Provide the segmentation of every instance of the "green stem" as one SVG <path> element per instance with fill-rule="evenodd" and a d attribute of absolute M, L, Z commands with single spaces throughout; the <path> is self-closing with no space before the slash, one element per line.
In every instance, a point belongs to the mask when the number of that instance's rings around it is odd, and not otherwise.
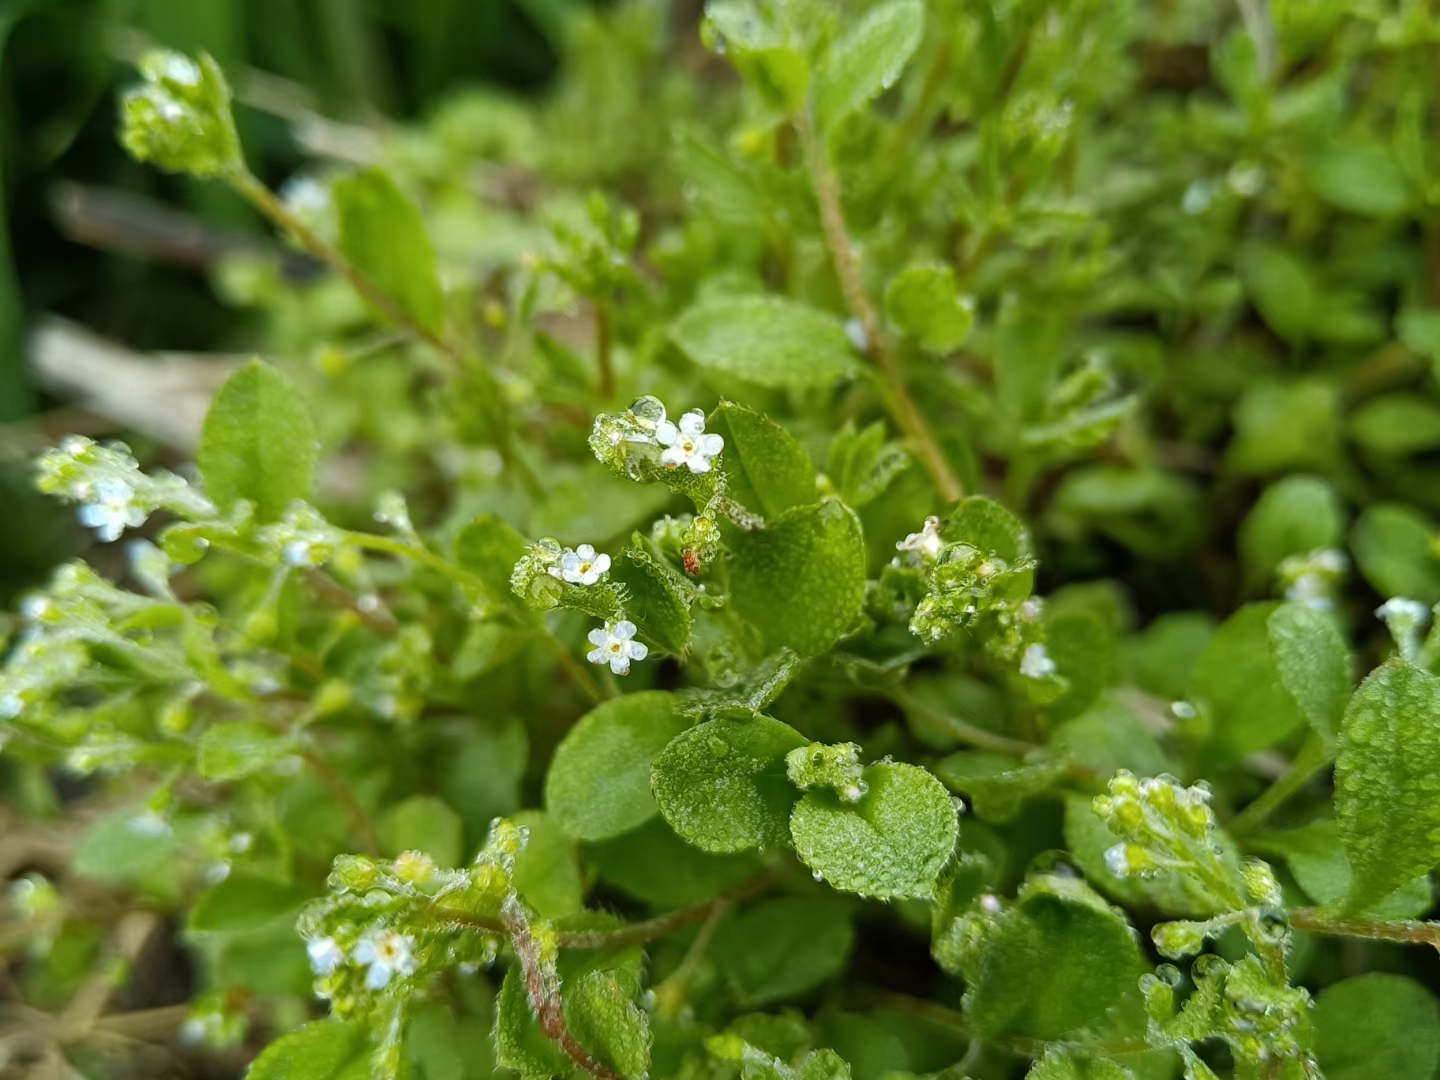
<path fill-rule="evenodd" d="M 967 745 L 1022 759 L 1038 748 L 1035 744 L 995 733 L 960 720 L 930 705 L 904 689 L 897 687 L 886 690 L 889 697 L 906 712 L 943 728 L 946 732 Z"/>
<path fill-rule="evenodd" d="M 1300 791 L 1312 776 L 1328 765 L 1331 759 L 1331 752 L 1323 737 L 1314 732 L 1306 741 L 1288 770 L 1266 789 L 1229 823 L 1229 831 L 1235 835 L 1243 835 L 1254 831 L 1290 798 Z"/>
<path fill-rule="evenodd" d="M 418 321 L 388 293 L 289 210 L 277 196 L 247 169 L 243 168 L 230 179 L 232 187 L 263 215 L 307 252 L 348 281 L 361 297 L 393 323 L 407 328 L 437 351 L 449 358 L 458 370 L 473 370 L 483 382 L 482 393 L 493 407 L 489 409 L 496 436 L 496 444 L 509 473 L 517 477 L 527 494 L 538 500 L 544 493 L 538 478 L 523 457 L 516 452 L 505 413 L 500 405 L 502 399 L 500 383 L 484 363 L 469 364 L 467 350 L 458 342 L 441 336 Z"/>
<path fill-rule="evenodd" d="M 709 900 L 643 921 L 608 930 L 573 931 L 560 933 L 560 944 L 563 948 L 582 949 L 605 949 L 647 944 L 667 936 L 687 926 L 707 921 L 717 909 L 721 910 L 771 887 L 775 879 L 773 873 L 760 874 L 739 886 Z"/>
<path fill-rule="evenodd" d="M 594 303 L 594 314 L 598 376 L 598 391 L 602 400 L 608 402 L 613 399 L 615 391 L 615 380 L 612 355 L 612 316 L 607 299 L 597 299 Z"/>
<path fill-rule="evenodd" d="M 482 594 L 504 607 L 513 607 L 508 597 L 497 597 L 489 584 L 477 575 L 424 547 L 393 537 L 361 532 L 346 532 L 346 541 L 357 547 L 417 562 L 449 579 L 467 592 Z M 532 624 L 537 638 L 559 665 L 593 703 L 597 703 L 615 695 L 605 691 L 589 671 L 554 636 L 541 621 Z"/>
<path fill-rule="evenodd" d="M 915 446 L 939 493 L 948 501 L 957 501 L 965 492 L 939 444 L 937 438 L 909 393 L 896 353 L 882 333 L 877 316 L 863 284 L 858 257 L 845 219 L 839 183 L 829 162 L 827 151 L 815 127 L 812 111 L 807 106 L 794 119 L 820 215 L 825 243 L 850 314 L 859 322 L 876 369 L 882 398 L 893 419 Z"/>
<path fill-rule="evenodd" d="M 299 752 L 301 757 L 312 769 L 324 785 L 344 808 L 361 836 L 364 847 L 362 853 L 376 855 L 381 853 L 383 848 L 377 827 L 344 777 L 320 755 L 310 748 L 302 748 Z"/>
<path fill-rule="evenodd" d="M 1289 914 L 1291 924 L 1295 929 L 1324 936 L 1344 937 L 1406 944 L 1429 945 L 1440 950 L 1440 922 L 1417 920 L 1388 921 L 1333 915 L 1317 908 L 1293 909 Z"/>

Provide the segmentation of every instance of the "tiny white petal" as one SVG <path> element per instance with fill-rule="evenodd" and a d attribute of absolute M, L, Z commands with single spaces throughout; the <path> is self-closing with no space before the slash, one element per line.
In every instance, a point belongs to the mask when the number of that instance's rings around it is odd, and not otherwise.
<path fill-rule="evenodd" d="M 611 560 L 609 555 L 603 553 L 594 558 L 593 566 L 595 571 L 602 574 L 608 571 L 611 565 Z"/>
<path fill-rule="evenodd" d="M 580 562 L 594 562 L 596 554 L 594 547 L 589 544 L 581 544 L 575 550 L 574 554 Z"/>
<path fill-rule="evenodd" d="M 383 989 L 389 982 L 392 972 L 388 965 L 377 961 L 369 966 L 365 981 L 365 985 L 368 989 L 376 991 Z"/>
<path fill-rule="evenodd" d="M 686 463 L 687 456 L 684 450 L 677 446 L 673 446 L 662 452 L 661 457 L 662 463 L 675 467 Z"/>
<path fill-rule="evenodd" d="M 610 660 L 610 667 L 613 674 L 620 675 L 624 675 L 628 674 L 630 667 L 629 657 L 615 657 Z"/>
<path fill-rule="evenodd" d="M 688 411 L 682 415 L 679 425 L 679 430 L 688 436 L 698 436 L 704 432 L 705 424 L 705 416 L 702 410 L 696 409 Z"/>
<path fill-rule="evenodd" d="M 607 629 L 598 627 L 591 630 L 587 636 L 589 641 L 594 645 L 604 647 L 609 641 L 610 635 Z"/>
<path fill-rule="evenodd" d="M 628 648 L 630 658 L 638 661 L 646 658 L 648 654 L 648 646 L 641 642 L 635 641 L 631 641 Z"/>
<path fill-rule="evenodd" d="M 699 443 L 701 452 L 710 457 L 714 457 L 721 453 L 724 447 L 724 438 L 716 433 L 706 433 L 701 438 Z"/>
<path fill-rule="evenodd" d="M 587 653 L 587 661 L 593 664 L 604 664 L 608 662 L 608 654 L 606 649 L 602 648 L 597 648 Z"/>
<path fill-rule="evenodd" d="M 692 474 L 699 474 L 708 473 L 711 468 L 711 462 L 706 458 L 700 455 L 696 455 L 689 458 L 686 462 Z"/>
<path fill-rule="evenodd" d="M 680 433 L 674 423 L 668 420 L 663 420 L 657 426 L 655 432 L 655 440 L 662 445 L 669 446 L 676 442 Z"/>
<path fill-rule="evenodd" d="M 628 620 L 621 620 L 613 627 L 612 632 L 614 637 L 622 640 L 628 640 L 633 637 L 637 629 L 634 623 Z"/>

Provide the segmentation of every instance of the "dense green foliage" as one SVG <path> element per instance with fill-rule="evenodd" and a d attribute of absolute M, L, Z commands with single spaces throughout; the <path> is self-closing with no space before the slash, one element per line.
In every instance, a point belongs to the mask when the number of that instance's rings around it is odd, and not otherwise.
<path fill-rule="evenodd" d="M 594 22 L 560 88 L 534 107 L 491 94 L 462 96 L 424 125 L 375 134 L 367 161 L 320 162 L 279 198 L 248 167 L 224 72 L 212 58 L 152 53 L 121 106 L 121 141 L 139 160 L 223 185 L 251 203 L 322 271 L 298 286 L 275 260 L 235 261 L 219 288 L 265 318 L 267 359 L 238 366 L 212 402 L 193 471 L 143 467 L 125 446 L 73 436 L 40 458 L 38 480 L 105 543 L 142 529 L 114 580 L 77 560 L 22 605 L 0 680 L 7 783 L 31 822 L 59 817 L 60 864 L 13 886 L 22 931 L 7 942 L 45 1053 L 115 1076 L 129 1013 L 106 1010 L 158 914 L 174 915 L 198 981 L 181 1034 L 260 1080 L 587 1076 L 792 1080 L 946 1078 L 1432 1078 L 1440 1061 L 1430 875 L 1440 851 L 1440 253 L 1440 16 L 1410 0 L 1202 3 L 712 0 L 698 36 L 665 5 L 633 2 Z"/>

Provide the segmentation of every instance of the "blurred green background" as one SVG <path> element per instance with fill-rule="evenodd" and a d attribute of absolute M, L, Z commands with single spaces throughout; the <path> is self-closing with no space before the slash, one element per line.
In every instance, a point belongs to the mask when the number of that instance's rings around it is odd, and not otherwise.
<path fill-rule="evenodd" d="M 0 169 L 7 211 L 0 239 L 0 522 L 0 605 L 67 553 L 68 512 L 31 492 L 29 458 L 73 418 L 36 391 L 26 373 L 26 332 L 40 315 L 54 312 L 136 349 L 220 350 L 246 347 L 248 314 L 217 301 L 205 272 L 205 240 L 185 239 L 184 224 L 204 221 L 208 230 L 261 231 L 259 220 L 228 189 L 162 173 L 129 160 L 115 138 L 116 93 L 136 77 L 130 59 L 150 44 L 209 51 L 237 79 L 241 94 L 265 95 L 271 110 L 241 109 L 242 137 L 253 166 L 269 182 L 280 183 L 302 160 L 286 122 L 274 114 L 291 107 L 346 121 L 421 118 L 439 98 L 466 86 L 491 85 L 524 94 L 542 94 L 563 61 L 563 30 L 570 8 L 600 5 L 581 0 L 0 0 Z"/>

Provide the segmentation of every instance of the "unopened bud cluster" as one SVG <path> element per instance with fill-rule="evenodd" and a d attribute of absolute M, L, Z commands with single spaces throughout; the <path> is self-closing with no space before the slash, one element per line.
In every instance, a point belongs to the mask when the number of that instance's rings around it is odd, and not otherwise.
<path fill-rule="evenodd" d="M 842 801 L 853 803 L 859 801 L 868 792 L 868 786 L 863 777 L 864 768 L 860 762 L 860 747 L 852 742 L 830 745 L 813 743 L 805 747 L 799 747 L 789 752 L 786 757 L 787 774 L 791 782 L 803 791 L 818 787 L 832 789 Z"/>
<path fill-rule="evenodd" d="M 145 81 L 127 93 L 122 102 L 122 144 L 136 159 L 173 172 L 183 172 L 205 178 L 232 175 L 243 170 L 243 160 L 231 110 L 231 91 L 217 63 L 205 54 L 194 60 L 175 52 L 161 50 L 144 56 L 139 67 Z"/>

